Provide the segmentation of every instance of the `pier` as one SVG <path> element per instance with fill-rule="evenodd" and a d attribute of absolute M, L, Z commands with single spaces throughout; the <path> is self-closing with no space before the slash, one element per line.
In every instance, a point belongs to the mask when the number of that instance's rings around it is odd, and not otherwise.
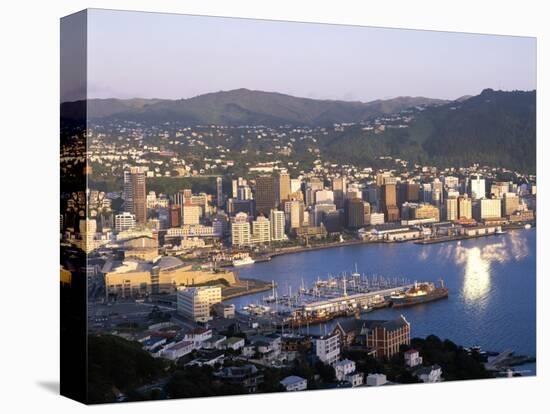
<path fill-rule="evenodd" d="M 353 308 L 364 308 L 369 307 L 373 304 L 382 300 L 386 297 L 394 293 L 399 293 L 411 288 L 414 284 L 407 285 L 380 290 L 363 293 L 358 293 L 350 295 L 345 295 L 309 303 L 304 304 L 303 308 L 304 314 L 323 313 L 336 313 Z"/>

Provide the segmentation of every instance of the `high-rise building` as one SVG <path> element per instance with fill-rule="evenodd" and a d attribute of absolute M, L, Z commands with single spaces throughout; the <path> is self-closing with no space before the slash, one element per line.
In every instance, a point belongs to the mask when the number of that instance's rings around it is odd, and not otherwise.
<path fill-rule="evenodd" d="M 301 179 L 297 178 L 293 178 L 290 183 L 291 189 L 291 193 L 295 193 L 296 192 L 301 191 L 301 186 L 302 184 Z"/>
<path fill-rule="evenodd" d="M 502 199 L 502 210 L 504 215 L 507 216 L 514 214 L 515 212 L 519 210 L 519 197 L 514 193 L 504 193 Z"/>
<path fill-rule="evenodd" d="M 336 205 L 333 203 L 324 203 L 320 204 L 316 204 L 313 208 L 313 225 L 318 227 L 321 223 L 325 223 L 327 215 L 331 213 L 336 212 Z"/>
<path fill-rule="evenodd" d="M 475 217 L 478 221 L 490 219 L 496 219 L 501 218 L 501 200 L 495 198 L 493 199 L 481 199 L 475 206 Z"/>
<path fill-rule="evenodd" d="M 124 187 L 125 211 L 129 212 L 135 215 L 137 224 L 145 224 L 147 220 L 147 202 L 146 183 L 145 170 L 141 167 L 131 167 L 130 169 L 124 172 Z"/>
<path fill-rule="evenodd" d="M 330 204 L 334 203 L 334 195 L 333 191 L 329 190 L 325 190 L 323 189 L 315 192 L 314 196 L 315 204 Z"/>
<path fill-rule="evenodd" d="M 233 246 L 246 246 L 251 244 L 251 239 L 250 224 L 248 220 L 248 214 L 241 212 L 235 216 L 234 220 L 231 225 L 231 240 Z"/>
<path fill-rule="evenodd" d="M 238 213 L 243 212 L 250 216 L 253 216 L 255 211 L 255 203 L 253 199 L 245 200 L 239 200 L 231 198 L 227 203 L 227 212 L 231 215 L 235 215 Z"/>
<path fill-rule="evenodd" d="M 364 224 L 366 225 L 370 224 L 370 220 L 371 208 L 370 204 L 368 202 L 364 201 Z"/>
<path fill-rule="evenodd" d="M 285 214 L 286 218 L 286 222 L 291 230 L 298 228 L 302 226 L 304 222 L 304 210 L 305 210 L 303 202 L 299 200 L 293 200 L 285 202 L 284 207 Z"/>
<path fill-rule="evenodd" d="M 476 176 L 476 177 L 471 179 L 470 182 L 470 190 L 471 198 L 476 200 L 479 199 L 484 198 L 486 195 L 486 188 L 485 179 L 481 178 L 480 176 Z"/>
<path fill-rule="evenodd" d="M 218 286 L 203 286 L 199 287 L 179 287 L 177 293 L 177 312 L 187 318 L 197 322 L 206 322 L 212 319 L 211 314 L 211 309 L 213 305 L 221 302 L 221 288 Z"/>
<path fill-rule="evenodd" d="M 239 186 L 237 189 L 237 199 L 240 200 L 249 200 L 253 199 L 252 191 L 248 185 L 242 185 L 244 186 Z"/>
<path fill-rule="evenodd" d="M 419 202 L 420 184 L 418 183 L 413 183 L 409 182 L 407 184 L 406 197 L 406 201 L 411 202 Z"/>
<path fill-rule="evenodd" d="M 252 226 L 251 243 L 254 244 L 258 244 L 269 243 L 271 240 L 271 228 L 270 221 L 267 217 L 259 216 L 252 222 Z"/>
<path fill-rule="evenodd" d="M 345 176 L 341 176 L 333 179 L 332 184 L 332 189 L 334 193 L 334 201 L 338 209 L 343 207 L 345 195 L 347 191 L 347 181 Z"/>
<path fill-rule="evenodd" d="M 183 215 L 183 225 L 192 225 L 200 223 L 201 209 L 200 205 L 195 205 L 188 202 L 184 204 L 182 209 Z"/>
<path fill-rule="evenodd" d="M 282 200 L 287 200 L 292 191 L 291 190 L 291 179 L 289 174 L 287 173 L 281 173 L 278 178 L 278 189 L 279 193 L 278 202 L 280 203 L 284 201 Z"/>
<path fill-rule="evenodd" d="M 172 227 L 180 227 L 182 224 L 182 209 L 180 205 L 174 204 L 170 206 L 169 217 L 169 226 Z"/>
<path fill-rule="evenodd" d="M 232 182 L 232 198 L 237 198 L 238 196 L 237 194 L 238 184 L 239 186 L 238 181 L 237 179 L 233 179 Z"/>
<path fill-rule="evenodd" d="M 347 227 L 352 228 L 359 228 L 364 226 L 364 203 L 362 199 L 359 198 L 347 199 L 345 205 L 346 223 Z"/>
<path fill-rule="evenodd" d="M 458 218 L 472 219 L 472 200 L 468 197 L 464 195 L 458 198 Z"/>
<path fill-rule="evenodd" d="M 260 176 L 256 178 L 255 198 L 256 204 L 256 210 L 258 215 L 263 215 L 267 217 L 272 209 L 276 208 L 277 199 L 276 188 L 276 181 L 275 177 L 271 176 Z"/>
<path fill-rule="evenodd" d="M 217 199 L 216 199 L 218 208 L 219 207 L 223 207 L 224 203 L 223 186 L 222 177 L 217 177 L 216 180 L 216 188 L 217 192 L 216 193 Z"/>
<path fill-rule="evenodd" d="M 124 212 L 115 216 L 115 232 L 121 232 L 134 229 L 136 222 L 135 215 L 128 212 Z"/>
<path fill-rule="evenodd" d="M 446 201 L 446 219 L 449 221 L 453 221 L 458 219 L 458 199 L 454 197 L 452 198 L 448 198 Z"/>
<path fill-rule="evenodd" d="M 381 207 L 382 211 L 385 215 L 386 221 L 391 222 L 399 220 L 399 210 L 397 207 L 397 203 L 396 184 L 391 184 L 387 183 L 389 184 L 384 184 L 381 188 Z"/>
<path fill-rule="evenodd" d="M 277 210 L 273 209 L 270 213 L 271 237 L 272 241 L 280 241 L 286 239 L 285 228 L 285 216 L 284 211 Z"/>

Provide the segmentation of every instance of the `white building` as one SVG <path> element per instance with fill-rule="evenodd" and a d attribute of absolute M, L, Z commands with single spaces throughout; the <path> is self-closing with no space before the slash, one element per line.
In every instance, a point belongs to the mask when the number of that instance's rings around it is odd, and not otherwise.
<path fill-rule="evenodd" d="M 167 345 L 160 353 L 162 357 L 172 360 L 177 360 L 177 359 L 190 353 L 195 349 L 194 343 L 190 341 L 183 340 L 183 341 L 178 342 Z"/>
<path fill-rule="evenodd" d="M 272 209 L 270 212 L 271 239 L 273 241 L 280 241 L 286 239 L 285 228 L 285 215 L 283 211 Z"/>
<path fill-rule="evenodd" d="M 197 322 L 206 322 L 212 319 L 211 314 L 211 307 L 215 304 L 221 302 L 221 288 L 217 286 L 203 286 L 199 287 L 179 287 L 177 293 L 177 312 L 190 319 Z"/>
<path fill-rule="evenodd" d="M 334 192 L 330 190 L 322 189 L 324 190 L 319 190 L 314 193 L 315 204 L 333 204 L 334 202 Z"/>
<path fill-rule="evenodd" d="M 307 379 L 297 376 L 289 376 L 281 380 L 280 383 L 286 390 L 287 391 L 299 391 L 306 390 L 307 388 Z"/>
<path fill-rule="evenodd" d="M 481 199 L 476 207 L 476 219 L 479 220 L 490 219 L 494 219 L 501 218 L 501 209 L 502 205 L 501 200 L 497 199 Z"/>
<path fill-rule="evenodd" d="M 227 339 L 221 344 L 221 349 L 230 349 L 236 351 L 244 347 L 245 346 L 245 342 L 244 338 L 236 337 L 231 337 Z"/>
<path fill-rule="evenodd" d="M 232 245 L 237 246 L 246 246 L 251 244 L 251 240 L 250 225 L 247 214 L 241 212 L 236 215 L 234 221 L 231 225 L 231 237 Z"/>
<path fill-rule="evenodd" d="M 387 383 L 387 380 L 386 375 L 378 373 L 372 373 L 374 374 L 370 374 L 367 376 L 366 385 L 369 386 L 379 386 L 383 385 Z"/>
<path fill-rule="evenodd" d="M 199 327 L 194 329 L 191 331 L 186 333 L 183 338 L 185 341 L 189 341 L 193 343 L 196 349 L 201 348 L 204 342 L 212 338 L 213 334 L 212 329 L 203 328 Z"/>
<path fill-rule="evenodd" d="M 331 365 L 338 361 L 340 357 L 340 352 L 339 335 L 336 333 L 332 335 L 320 337 L 315 340 L 315 347 L 316 355 L 322 362 L 326 364 Z"/>
<path fill-rule="evenodd" d="M 364 374 L 359 372 L 355 372 L 345 376 L 344 381 L 350 383 L 352 387 L 356 387 L 360 386 L 364 384 Z"/>
<path fill-rule="evenodd" d="M 256 244 L 263 244 L 271 242 L 271 226 L 270 221 L 267 217 L 260 216 L 252 222 L 252 228 L 251 243 Z"/>
<path fill-rule="evenodd" d="M 333 364 L 333 366 L 335 370 L 335 374 L 338 381 L 344 381 L 345 377 L 350 374 L 354 372 L 356 368 L 356 366 L 355 362 L 348 359 L 344 359 Z"/>
<path fill-rule="evenodd" d="M 371 213 L 370 216 L 370 225 L 384 224 L 384 214 L 382 213 Z"/>
<path fill-rule="evenodd" d="M 486 188 L 485 179 L 483 179 L 478 176 L 477 177 L 470 180 L 471 196 L 474 199 L 480 199 L 485 197 L 486 192 Z"/>
<path fill-rule="evenodd" d="M 410 368 L 415 367 L 422 364 L 423 359 L 420 356 L 418 351 L 414 349 L 410 349 L 404 353 L 405 366 L 409 367 Z"/>
<path fill-rule="evenodd" d="M 414 373 L 419 379 L 425 383 L 435 383 L 441 381 L 442 371 L 440 365 L 431 365 L 433 366 L 418 368 Z"/>
<path fill-rule="evenodd" d="M 115 230 L 117 233 L 134 229 L 136 224 L 136 220 L 135 215 L 128 212 L 124 212 L 115 216 Z"/>

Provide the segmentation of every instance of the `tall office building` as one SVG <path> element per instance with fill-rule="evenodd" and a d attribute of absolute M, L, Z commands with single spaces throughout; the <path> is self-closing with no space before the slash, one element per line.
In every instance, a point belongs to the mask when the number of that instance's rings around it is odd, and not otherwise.
<path fill-rule="evenodd" d="M 260 176 L 256 178 L 255 198 L 256 204 L 256 211 L 258 215 L 269 216 L 269 212 L 276 207 L 277 194 L 276 193 L 276 181 L 275 177 L 271 176 Z"/>
<path fill-rule="evenodd" d="M 183 217 L 183 225 L 192 225 L 200 223 L 201 209 L 200 205 L 195 205 L 188 202 L 182 207 Z"/>
<path fill-rule="evenodd" d="M 251 243 L 255 244 L 258 243 L 262 244 L 263 243 L 269 243 L 271 240 L 271 231 L 270 220 L 265 217 L 261 216 L 256 218 L 252 223 Z"/>
<path fill-rule="evenodd" d="M 334 193 L 334 201 L 338 209 L 339 208 L 343 208 L 344 198 L 347 191 L 347 184 L 346 177 L 341 176 L 333 179 L 332 184 L 332 189 Z"/>
<path fill-rule="evenodd" d="M 232 198 L 237 198 L 237 191 L 239 184 L 237 179 L 232 179 Z"/>
<path fill-rule="evenodd" d="M 248 214 L 241 212 L 236 215 L 234 220 L 231 225 L 231 240 L 233 246 L 246 246 L 251 244 L 251 239 L 250 224 L 248 220 Z"/>
<path fill-rule="evenodd" d="M 468 197 L 464 195 L 458 198 L 458 218 L 472 219 L 472 200 Z"/>
<path fill-rule="evenodd" d="M 502 210 L 504 215 L 508 216 L 513 214 L 517 211 L 519 210 L 519 197 L 514 193 L 504 193 L 502 199 Z"/>
<path fill-rule="evenodd" d="M 141 167 L 131 167 L 130 169 L 124 172 L 124 188 L 125 210 L 135 215 L 137 225 L 138 224 L 145 224 L 147 220 L 147 200 L 146 185 L 145 170 Z"/>
<path fill-rule="evenodd" d="M 475 218 L 479 221 L 489 219 L 496 219 L 501 218 L 501 200 L 497 199 L 481 199 L 475 206 Z"/>
<path fill-rule="evenodd" d="M 298 200 L 291 200 L 284 203 L 284 209 L 286 218 L 286 222 L 291 230 L 298 228 L 302 226 L 304 221 L 304 205 L 302 201 Z"/>
<path fill-rule="evenodd" d="M 386 221 L 390 222 L 399 220 L 399 210 L 397 207 L 397 203 L 396 184 L 384 184 L 381 188 L 381 210 L 385 215 Z"/>
<path fill-rule="evenodd" d="M 290 193 L 291 195 L 291 179 L 289 174 L 287 173 L 281 173 L 278 178 L 278 192 L 279 190 L 278 198 L 278 202 L 280 203 L 284 200 L 288 200 Z"/>
<path fill-rule="evenodd" d="M 181 218 L 182 211 L 181 206 L 176 204 L 174 204 L 170 206 L 169 215 L 169 226 L 172 227 L 180 227 L 182 224 L 182 216 Z"/>
<path fill-rule="evenodd" d="M 315 201 L 315 196 L 316 192 L 323 190 L 324 184 L 321 179 L 317 177 L 313 177 L 306 183 L 305 188 L 305 205 L 309 206 L 313 205 Z"/>
<path fill-rule="evenodd" d="M 326 190 L 322 189 L 324 190 L 319 190 L 315 192 L 314 196 L 315 204 L 323 204 L 327 203 L 330 204 L 334 203 L 334 195 L 333 191 L 329 190 Z"/>
<path fill-rule="evenodd" d="M 446 199 L 446 219 L 449 221 L 453 221 L 458 219 L 458 199 L 454 197 Z"/>
<path fill-rule="evenodd" d="M 271 238 L 274 241 L 278 241 L 286 239 L 285 230 L 285 216 L 284 211 L 276 210 L 274 209 L 270 211 Z"/>
<path fill-rule="evenodd" d="M 347 199 L 345 205 L 346 223 L 347 227 L 352 228 L 358 228 L 364 226 L 364 220 L 365 216 L 364 211 L 364 203 L 362 199 L 359 198 Z"/>
<path fill-rule="evenodd" d="M 327 215 L 331 213 L 336 212 L 336 207 L 334 203 L 323 203 L 321 204 L 316 204 L 313 208 L 313 222 L 314 226 L 318 226 L 322 223 L 325 223 Z"/>
<path fill-rule="evenodd" d="M 216 180 L 216 185 L 217 195 L 216 193 L 217 199 L 217 206 L 221 208 L 224 204 L 223 186 L 222 177 L 217 177 Z"/>
<path fill-rule="evenodd" d="M 479 176 L 476 177 L 471 179 L 470 182 L 470 192 L 472 199 L 480 199 L 485 197 L 486 193 L 486 188 L 485 179 L 484 179 Z"/>

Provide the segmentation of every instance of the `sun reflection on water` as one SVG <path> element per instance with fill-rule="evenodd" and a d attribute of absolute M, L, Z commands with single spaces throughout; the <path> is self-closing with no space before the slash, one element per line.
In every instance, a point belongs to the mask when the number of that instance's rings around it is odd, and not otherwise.
<path fill-rule="evenodd" d="M 443 246 L 439 249 L 438 254 L 446 258 L 451 259 L 458 265 L 463 266 L 464 272 L 464 277 L 462 289 L 463 298 L 468 302 L 476 302 L 482 307 L 483 301 L 487 296 L 491 288 L 492 267 L 494 263 L 502 264 L 511 261 L 519 261 L 526 257 L 528 253 L 527 239 L 518 232 L 512 232 L 493 243 L 489 243 L 482 247 L 477 246 L 467 247 L 463 245 L 457 244 Z"/>

